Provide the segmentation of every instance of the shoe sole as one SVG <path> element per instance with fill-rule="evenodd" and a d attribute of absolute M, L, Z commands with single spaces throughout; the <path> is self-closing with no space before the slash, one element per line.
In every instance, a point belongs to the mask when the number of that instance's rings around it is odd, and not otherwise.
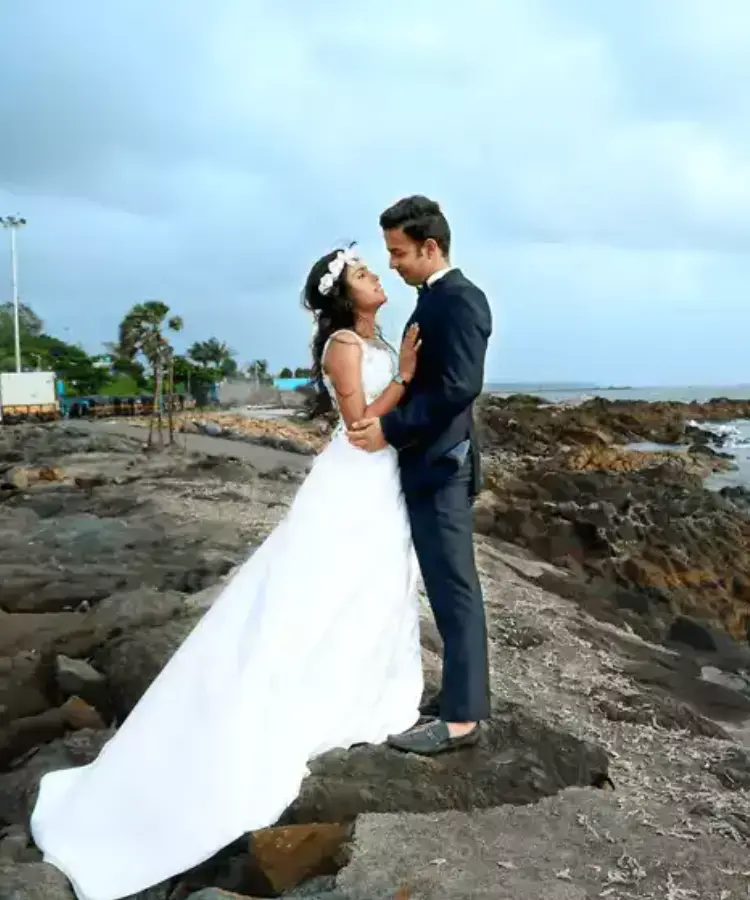
<path fill-rule="evenodd" d="M 387 746 L 402 753 L 421 756 L 427 758 L 445 755 L 476 747 L 480 741 L 480 736 L 471 741 L 467 741 L 451 744 L 441 749 L 427 752 L 403 747 L 397 745 L 387 741 Z"/>

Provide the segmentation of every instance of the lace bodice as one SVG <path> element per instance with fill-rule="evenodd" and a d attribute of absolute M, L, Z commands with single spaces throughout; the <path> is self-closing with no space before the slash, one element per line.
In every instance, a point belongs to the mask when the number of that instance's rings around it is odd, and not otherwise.
<path fill-rule="evenodd" d="M 362 347 L 362 382 L 366 403 L 370 404 L 383 392 L 396 374 L 397 360 L 393 350 L 385 344 L 366 341 L 353 332 L 348 332 L 356 337 Z M 323 381 L 330 396 L 335 409 L 339 412 L 338 400 L 332 383 L 328 376 L 324 374 Z M 324 359 L 331 341 L 335 335 L 331 335 L 325 347 L 323 354 Z"/>

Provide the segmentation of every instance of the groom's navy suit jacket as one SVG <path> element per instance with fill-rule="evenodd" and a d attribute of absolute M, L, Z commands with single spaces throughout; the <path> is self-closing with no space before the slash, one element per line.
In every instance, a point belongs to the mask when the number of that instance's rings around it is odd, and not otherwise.
<path fill-rule="evenodd" d="M 406 495 L 437 489 L 462 467 L 469 452 L 472 460 L 472 495 L 478 493 L 481 483 L 481 459 L 473 419 L 473 404 L 483 389 L 485 356 L 492 329 L 491 310 L 485 294 L 457 269 L 451 269 L 431 286 L 422 290 L 415 309 L 406 327 L 418 322 L 422 342 L 416 373 L 398 407 L 381 418 L 385 438 L 399 453 L 402 486 Z"/>

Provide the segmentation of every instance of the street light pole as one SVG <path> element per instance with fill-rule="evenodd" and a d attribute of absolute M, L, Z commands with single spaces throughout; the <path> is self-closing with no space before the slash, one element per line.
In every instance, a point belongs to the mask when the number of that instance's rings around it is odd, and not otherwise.
<path fill-rule="evenodd" d="M 17 258 L 16 235 L 17 230 L 26 224 L 26 219 L 16 216 L 0 217 L 0 225 L 9 230 L 10 238 L 11 281 L 14 317 L 14 332 L 15 354 L 16 372 L 21 373 L 20 321 L 19 306 L 20 308 L 18 285 Z"/>

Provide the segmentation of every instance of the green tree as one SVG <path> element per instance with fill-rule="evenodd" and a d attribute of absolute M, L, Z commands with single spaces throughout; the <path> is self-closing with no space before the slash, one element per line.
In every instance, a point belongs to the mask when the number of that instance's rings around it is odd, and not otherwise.
<path fill-rule="evenodd" d="M 285 366 L 279 373 L 278 377 L 282 379 L 288 379 L 294 377 L 293 371 L 289 368 Z"/>
<path fill-rule="evenodd" d="M 269 364 L 267 360 L 263 359 L 257 359 L 250 362 L 247 367 L 247 371 L 248 377 L 256 381 L 261 384 L 271 384 L 273 379 L 269 371 Z"/>
<path fill-rule="evenodd" d="M 311 378 L 312 373 L 310 368 L 297 367 L 294 372 L 294 378 Z"/>
<path fill-rule="evenodd" d="M 105 359 L 101 356 L 90 356 L 79 346 L 67 343 L 58 338 L 43 333 L 34 338 L 29 338 L 24 349 L 24 356 L 33 355 L 39 368 L 55 372 L 58 378 L 63 380 L 70 393 L 81 395 L 100 393 L 109 380 L 109 372 Z"/>
<path fill-rule="evenodd" d="M 163 386 L 165 366 L 170 367 L 173 351 L 163 334 L 165 330 L 176 332 L 182 330 L 183 320 L 178 316 L 170 316 L 169 306 L 161 301 L 154 301 L 136 304 L 125 316 L 119 326 L 117 349 L 117 357 L 127 360 L 136 360 L 139 356 L 143 357 L 150 368 L 153 376 L 154 388 L 153 410 L 149 425 L 148 444 L 152 445 L 153 426 L 156 419 L 160 442 L 163 446 L 162 419 L 162 408 Z M 169 396 L 170 423 L 174 397 Z"/>
<path fill-rule="evenodd" d="M 226 343 L 212 337 L 206 340 L 193 343 L 188 350 L 187 358 L 176 360 L 176 377 L 187 383 L 189 391 L 199 405 L 205 404 L 208 400 L 212 387 L 226 378 L 236 375 L 238 370 L 234 352 Z"/>
<path fill-rule="evenodd" d="M 126 384 L 134 383 L 136 391 L 143 391 L 147 385 L 146 368 L 140 360 L 123 355 L 123 351 L 118 342 L 107 342 L 104 344 L 105 350 L 104 359 L 108 362 L 113 381 L 121 381 Z"/>
<path fill-rule="evenodd" d="M 216 381 L 216 375 L 214 370 L 204 366 L 196 364 L 186 356 L 180 355 L 174 355 L 174 375 L 176 384 L 185 392 L 194 398 L 198 404 L 202 406 L 208 401 L 211 388 Z"/>
<path fill-rule="evenodd" d="M 104 357 L 90 356 L 81 346 L 69 343 L 44 332 L 44 324 L 40 317 L 28 306 L 21 304 L 19 308 L 19 327 L 23 370 L 35 369 L 53 372 L 65 382 L 67 390 L 74 394 L 98 393 L 107 382 L 109 375 Z M 11 371 L 15 369 L 15 336 L 13 303 L 0 304 L 0 370 Z"/>
<path fill-rule="evenodd" d="M 188 351 L 189 358 L 196 364 L 210 371 L 215 383 L 225 378 L 235 375 L 237 371 L 237 365 L 234 351 L 225 343 L 213 337 L 205 341 L 193 343 Z"/>
<path fill-rule="evenodd" d="M 43 332 L 43 322 L 32 309 L 24 304 L 19 304 L 19 332 L 22 355 L 22 369 L 37 368 L 38 362 L 29 343 Z M 14 306 L 12 302 L 0 303 L 0 371 L 16 371 L 15 347 Z"/>
<path fill-rule="evenodd" d="M 19 330 L 22 343 L 25 338 L 36 337 L 42 333 L 44 328 L 43 321 L 29 306 L 21 303 L 19 307 Z M 14 348 L 14 305 L 11 301 L 0 304 L 0 342 L 3 346 L 7 343 Z"/>
<path fill-rule="evenodd" d="M 142 385 L 135 381 L 131 376 L 122 374 L 109 375 L 109 378 L 101 388 L 100 393 L 109 396 L 123 396 L 128 397 L 136 395 L 142 392 Z"/>

